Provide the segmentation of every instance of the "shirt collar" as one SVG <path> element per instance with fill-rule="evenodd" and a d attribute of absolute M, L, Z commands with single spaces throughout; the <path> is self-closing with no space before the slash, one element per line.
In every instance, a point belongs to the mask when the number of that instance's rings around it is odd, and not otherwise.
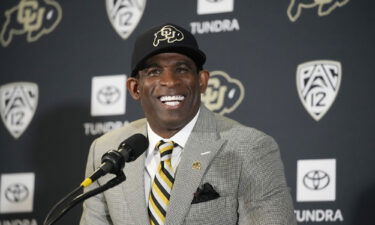
<path fill-rule="evenodd" d="M 158 141 L 163 140 L 167 142 L 168 141 L 172 141 L 176 143 L 183 148 L 184 148 L 188 138 L 190 135 L 197 121 L 199 113 L 200 113 L 200 108 L 197 113 L 193 119 L 179 131 L 173 136 L 171 138 L 167 139 L 161 137 L 152 130 L 148 122 L 147 123 L 147 131 L 149 142 L 149 147 L 147 155 L 149 155 L 154 149 L 154 148 Z"/>

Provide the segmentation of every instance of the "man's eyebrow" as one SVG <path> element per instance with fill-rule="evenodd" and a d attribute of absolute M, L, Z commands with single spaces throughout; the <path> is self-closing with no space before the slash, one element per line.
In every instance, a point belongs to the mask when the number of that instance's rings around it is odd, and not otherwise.
<path fill-rule="evenodd" d="M 148 63 L 150 64 L 145 64 L 143 68 L 144 69 L 146 69 L 154 67 L 162 67 L 157 63 Z"/>
<path fill-rule="evenodd" d="M 193 67 L 193 63 L 186 61 L 178 61 L 178 63 L 177 61 L 175 65 L 178 66 L 184 65 L 189 67 L 192 68 Z"/>

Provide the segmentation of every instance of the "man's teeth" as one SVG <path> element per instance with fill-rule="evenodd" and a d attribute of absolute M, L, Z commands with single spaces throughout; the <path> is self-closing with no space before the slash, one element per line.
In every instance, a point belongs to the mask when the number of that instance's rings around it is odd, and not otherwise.
<path fill-rule="evenodd" d="M 164 102 L 164 104 L 171 106 L 175 106 L 181 103 L 177 101 L 173 101 L 171 102 Z"/>
<path fill-rule="evenodd" d="M 166 101 L 180 101 L 184 100 L 184 96 L 180 95 L 176 95 L 174 96 L 163 96 L 159 99 L 163 102 Z"/>
<path fill-rule="evenodd" d="M 179 104 L 180 104 L 180 102 L 184 100 L 185 97 L 180 95 L 175 95 L 177 96 L 164 96 L 160 97 L 160 101 L 165 104 L 171 106 L 175 106 Z"/>

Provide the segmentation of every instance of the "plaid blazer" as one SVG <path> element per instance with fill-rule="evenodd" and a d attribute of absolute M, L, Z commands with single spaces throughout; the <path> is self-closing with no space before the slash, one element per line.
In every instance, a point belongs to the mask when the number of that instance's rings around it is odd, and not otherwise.
<path fill-rule="evenodd" d="M 244 126 L 235 121 L 213 113 L 202 105 L 197 122 L 186 144 L 177 172 L 166 217 L 166 225 L 198 225 L 223 224 L 227 225 L 238 224 L 261 225 L 296 225 L 290 193 L 286 183 L 283 168 L 277 144 L 271 137 L 255 129 Z M 127 180 L 119 185 L 101 194 L 95 196 L 85 201 L 80 225 L 145 225 L 149 224 L 144 187 L 145 153 L 133 162 L 126 164 L 124 170 Z M 100 164 L 102 155 L 110 149 L 116 149 L 120 142 L 137 132 L 146 135 L 146 119 L 141 119 L 104 135 L 93 142 L 89 153 L 86 171 L 88 177 Z M 194 193 L 205 183 L 211 184 L 220 197 L 212 200 L 192 204 Z M 114 176 L 107 175 L 90 186 L 89 190 L 103 184 Z"/>

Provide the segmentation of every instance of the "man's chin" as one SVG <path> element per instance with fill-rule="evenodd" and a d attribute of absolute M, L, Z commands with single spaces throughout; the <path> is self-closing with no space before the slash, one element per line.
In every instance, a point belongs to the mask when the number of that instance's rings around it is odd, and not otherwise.
<path fill-rule="evenodd" d="M 170 119 L 169 117 L 168 121 L 165 121 L 162 123 L 166 129 L 171 130 L 179 130 L 183 128 L 188 122 L 184 121 L 181 121 L 183 120 L 177 118 L 175 119 Z"/>
<path fill-rule="evenodd" d="M 184 118 L 184 119 L 180 116 L 174 116 L 172 115 L 167 118 L 165 118 L 160 121 L 160 125 L 165 128 L 163 129 L 170 130 L 181 130 L 184 126 L 188 124 L 192 118 Z"/>

